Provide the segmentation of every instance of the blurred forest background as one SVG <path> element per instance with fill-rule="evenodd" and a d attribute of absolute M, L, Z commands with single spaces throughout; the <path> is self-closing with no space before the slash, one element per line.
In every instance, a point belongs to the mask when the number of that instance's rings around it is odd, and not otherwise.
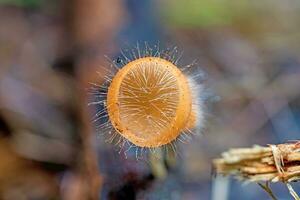
<path fill-rule="evenodd" d="M 300 0 L 264 0 L 256 1 L 234 0 L 53 0 L 0 0 L 0 199 L 11 200 L 61 199 L 65 200 L 104 199 L 151 199 L 194 200 L 198 199 L 227 200 L 242 199 L 246 200 L 270 198 L 255 184 L 242 185 L 234 180 L 214 178 L 211 174 L 211 159 L 230 147 L 245 147 L 254 144 L 267 144 L 299 139 L 300 107 Z M 108 65 L 103 55 L 117 57 L 121 48 L 145 41 L 152 45 L 159 43 L 166 47 L 175 45 L 184 51 L 182 63 L 187 64 L 196 59 L 206 75 L 206 83 L 216 95 L 208 107 L 208 122 L 202 136 L 194 139 L 188 145 L 180 144 L 178 150 L 179 156 L 175 159 L 164 158 L 160 160 L 136 161 L 135 152 L 118 153 L 113 145 L 106 143 L 93 126 L 91 121 L 93 110 L 87 106 L 87 94 L 88 82 L 101 83 L 103 78 L 94 72 L 98 71 L 104 76 L 105 72 L 99 71 L 99 67 Z M 282 199 L 291 199 L 284 186 L 277 184 L 273 186 L 275 194 Z"/>

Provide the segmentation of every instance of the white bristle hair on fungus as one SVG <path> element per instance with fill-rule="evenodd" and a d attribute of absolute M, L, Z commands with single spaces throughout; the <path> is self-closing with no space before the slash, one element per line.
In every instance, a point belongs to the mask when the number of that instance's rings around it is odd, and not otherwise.
<path fill-rule="evenodd" d="M 119 152 L 127 152 L 134 147 L 137 158 L 147 150 L 153 151 L 157 148 L 171 149 L 176 155 L 177 142 L 186 143 L 191 140 L 193 134 L 200 133 L 203 127 L 205 115 L 204 107 L 205 95 L 203 84 L 203 73 L 198 67 L 195 61 L 188 65 L 181 67 L 178 63 L 183 53 L 178 53 L 177 46 L 171 49 L 161 50 L 158 44 L 151 47 L 146 43 L 142 47 L 138 44 L 132 49 L 120 51 L 120 56 L 114 60 L 107 58 L 110 64 L 104 67 L 101 73 L 105 73 L 105 80 L 103 84 L 92 84 L 90 90 L 94 100 L 88 104 L 96 106 L 97 112 L 93 120 L 99 132 L 106 136 L 106 142 L 114 143 L 119 148 Z"/>

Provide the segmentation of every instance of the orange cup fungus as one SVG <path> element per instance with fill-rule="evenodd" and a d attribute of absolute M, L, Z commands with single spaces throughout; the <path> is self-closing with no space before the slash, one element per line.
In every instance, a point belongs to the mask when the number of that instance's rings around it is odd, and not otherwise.
<path fill-rule="evenodd" d="M 129 62 L 117 72 L 109 86 L 107 94 L 107 112 L 111 123 L 115 130 L 122 136 L 137 146 L 142 147 L 158 147 L 169 143 L 176 139 L 180 134 L 182 130 L 195 127 L 196 123 L 196 115 L 192 108 L 192 98 L 191 89 L 186 76 L 171 62 L 159 57 L 143 57 Z"/>

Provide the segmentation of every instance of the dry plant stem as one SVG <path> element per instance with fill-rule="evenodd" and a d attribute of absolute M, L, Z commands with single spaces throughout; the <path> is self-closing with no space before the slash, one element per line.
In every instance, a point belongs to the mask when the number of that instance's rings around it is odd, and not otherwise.
<path fill-rule="evenodd" d="M 268 193 L 273 200 L 277 200 L 277 199 L 273 193 L 270 187 L 269 186 L 269 182 L 265 182 L 267 183 L 265 185 L 261 183 L 258 183 L 258 184 L 266 193 L 267 191 L 267 195 Z"/>
<path fill-rule="evenodd" d="M 300 180 L 300 141 L 294 141 L 296 142 L 285 143 L 277 145 L 270 145 L 267 147 L 257 146 L 257 145 L 251 148 L 242 148 L 232 149 L 222 154 L 222 158 L 216 159 L 213 162 L 217 173 L 225 175 L 232 175 L 241 180 L 253 182 L 265 181 L 268 182 L 280 182 L 284 183 L 295 200 L 300 200 L 299 196 L 295 192 L 289 182 L 296 181 Z M 274 200 L 274 195 L 271 195 L 273 193 L 266 183 L 266 186 L 259 184 L 264 190 L 270 194 Z"/>

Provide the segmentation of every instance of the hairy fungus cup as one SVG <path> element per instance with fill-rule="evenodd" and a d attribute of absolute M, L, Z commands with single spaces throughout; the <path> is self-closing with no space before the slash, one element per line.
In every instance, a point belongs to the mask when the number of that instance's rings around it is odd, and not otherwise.
<path fill-rule="evenodd" d="M 136 149 L 136 157 L 143 154 L 144 150 L 152 150 L 156 148 L 163 147 L 167 152 L 169 145 L 171 150 L 175 152 L 177 147 L 176 142 L 178 141 L 185 144 L 192 139 L 191 134 L 200 133 L 204 123 L 204 102 L 206 98 L 203 85 L 203 72 L 198 66 L 196 62 L 183 66 L 177 65 L 182 55 L 179 55 L 176 46 L 172 49 L 161 50 L 158 44 L 153 47 L 149 47 L 145 42 L 145 46 L 142 50 L 139 45 L 134 48 L 125 51 L 121 50 L 118 58 L 114 60 L 108 59 L 110 64 L 103 67 L 100 76 L 106 80 L 99 85 L 96 83 L 92 83 L 91 92 L 93 95 L 93 101 L 88 105 L 95 105 L 96 111 L 94 121 L 99 132 L 107 138 L 105 142 L 113 143 L 122 150 L 127 149 L 124 153 L 128 152 L 132 147 Z"/>
<path fill-rule="evenodd" d="M 169 143 L 178 137 L 181 131 L 187 128 L 191 128 L 195 126 L 195 114 L 192 110 L 192 99 L 191 90 L 186 76 L 172 63 L 164 59 L 157 57 L 144 57 L 132 61 L 128 63 L 121 69 L 117 73 L 114 77 L 108 89 L 107 98 L 107 110 L 110 121 L 117 132 L 134 144 L 140 147 L 158 147 Z"/>

